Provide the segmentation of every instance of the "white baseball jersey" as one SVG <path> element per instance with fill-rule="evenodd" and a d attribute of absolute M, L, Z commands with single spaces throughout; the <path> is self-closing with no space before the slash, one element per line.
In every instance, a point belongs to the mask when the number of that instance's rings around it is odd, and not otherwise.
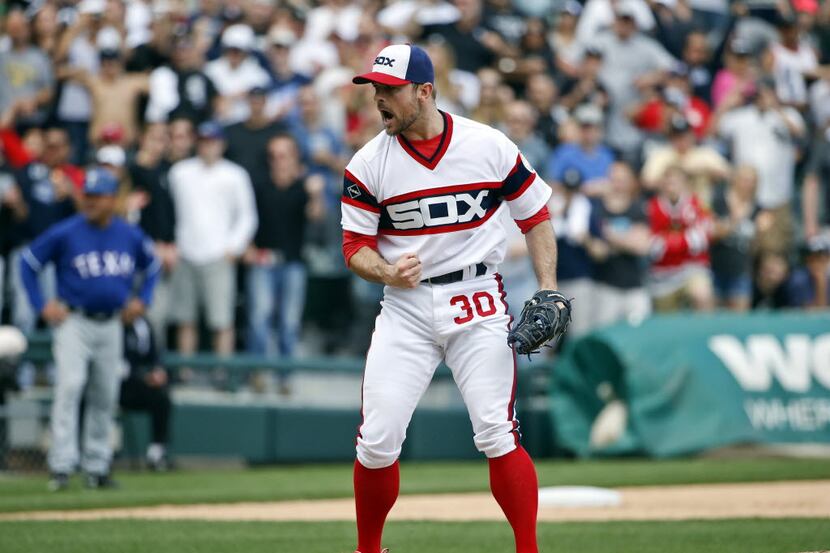
<path fill-rule="evenodd" d="M 377 237 L 379 254 L 388 262 L 393 263 L 403 254 L 415 251 L 421 260 L 423 278 L 431 278 L 483 262 L 493 271 L 503 259 L 506 251 L 506 237 L 499 215 L 506 205 L 513 220 L 529 219 L 545 206 L 551 193 L 550 188 L 533 170 L 514 144 L 500 131 L 465 118 L 441 112 L 446 124 L 438 148 L 431 158 L 425 158 L 401 135 L 391 137 L 382 131 L 354 155 L 345 172 L 342 202 L 342 225 L 344 230 Z"/>

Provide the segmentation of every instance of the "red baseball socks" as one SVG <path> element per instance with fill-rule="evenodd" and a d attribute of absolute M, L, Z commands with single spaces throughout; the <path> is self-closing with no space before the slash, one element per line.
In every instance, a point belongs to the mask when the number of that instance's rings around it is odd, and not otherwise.
<path fill-rule="evenodd" d="M 493 495 L 503 511 L 514 532 L 517 553 L 538 553 L 536 537 L 536 526 L 538 506 L 538 481 L 533 463 L 526 451 L 521 446 L 507 455 L 489 459 L 490 483 Z M 398 461 L 391 466 L 379 469 L 368 469 L 356 461 L 354 467 L 354 482 L 358 537 L 358 550 L 362 553 L 380 553 L 382 533 L 385 521 L 398 496 L 400 477 Z"/>
<path fill-rule="evenodd" d="M 398 461 L 391 466 L 379 469 L 369 469 L 361 465 L 359 461 L 355 461 L 354 470 L 354 483 L 358 538 L 358 545 L 357 550 L 363 553 L 381 553 L 381 541 L 384 524 L 387 516 L 398 496 L 400 478 Z"/>
<path fill-rule="evenodd" d="M 538 506 L 538 482 L 534 464 L 526 451 L 520 445 L 517 449 L 503 456 L 489 459 L 490 483 L 492 493 L 505 514 L 514 532 L 517 553 L 538 553 L 536 529 Z"/>

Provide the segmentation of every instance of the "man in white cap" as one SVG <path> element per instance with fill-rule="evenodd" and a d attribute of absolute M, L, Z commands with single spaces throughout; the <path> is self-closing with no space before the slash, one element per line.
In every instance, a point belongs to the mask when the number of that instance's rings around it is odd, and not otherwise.
<path fill-rule="evenodd" d="M 174 163 L 168 174 L 169 189 L 175 209 L 175 240 L 179 257 L 172 279 L 172 295 L 177 299 L 171 306 L 171 319 L 178 323 L 177 342 L 180 354 L 192 355 L 197 349 L 200 311 L 204 311 L 207 326 L 212 331 L 214 352 L 221 355 L 231 355 L 234 347 L 234 309 L 236 298 L 236 263 L 254 236 L 258 223 L 254 193 L 248 172 L 223 157 L 226 144 L 223 126 L 213 121 L 201 123 L 197 129 L 198 143 L 196 148 L 197 156 Z"/>
<path fill-rule="evenodd" d="M 508 331 L 510 323 L 502 280 L 496 269 L 505 257 L 506 237 L 500 218 L 507 210 L 525 235 L 539 284 L 551 305 L 564 319 L 567 300 L 556 289 L 556 243 L 546 205 L 551 191 L 506 136 L 493 128 L 437 110 L 433 64 L 424 50 L 413 45 L 394 45 L 384 48 L 375 59 L 371 72 L 353 78 L 355 84 L 371 83 L 384 130 L 358 151 L 346 167 L 342 199 L 343 253 L 349 268 L 366 280 L 385 284 L 384 297 L 367 358 L 362 389 L 362 423 L 358 431 L 354 477 L 359 553 L 381 553 L 381 538 L 386 516 L 396 500 L 399 487 L 398 459 L 409 421 L 438 364 L 444 360 L 452 372 L 470 414 L 476 447 L 488 457 L 492 492 L 513 528 L 517 553 L 537 553 L 536 524 L 538 497 L 537 477 L 532 461 L 520 444 L 515 407 L 515 352 Z"/>
<path fill-rule="evenodd" d="M 218 117 L 223 123 L 230 124 L 245 120 L 248 115 L 247 95 L 250 90 L 256 87 L 267 87 L 270 80 L 267 71 L 249 54 L 255 46 L 255 34 L 249 26 L 242 24 L 236 24 L 225 29 L 221 37 L 222 56 L 206 64 L 205 73 L 212 81 L 220 96 L 217 112 Z"/>

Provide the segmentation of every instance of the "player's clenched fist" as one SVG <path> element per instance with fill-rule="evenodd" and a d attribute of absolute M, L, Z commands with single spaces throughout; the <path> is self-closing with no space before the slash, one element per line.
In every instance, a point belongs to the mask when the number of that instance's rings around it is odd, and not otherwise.
<path fill-rule="evenodd" d="M 422 267 L 421 262 L 417 255 L 413 253 L 408 253 L 403 255 L 393 264 L 387 266 L 387 273 L 384 282 L 389 286 L 401 288 L 416 288 L 421 279 Z"/>

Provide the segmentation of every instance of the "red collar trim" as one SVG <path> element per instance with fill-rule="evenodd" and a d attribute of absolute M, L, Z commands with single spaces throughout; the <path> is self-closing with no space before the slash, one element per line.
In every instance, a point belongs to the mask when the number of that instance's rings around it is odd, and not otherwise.
<path fill-rule="evenodd" d="M 444 112 L 440 112 L 444 120 L 444 127 L 438 147 L 434 154 L 428 158 L 424 156 L 401 134 L 397 136 L 398 141 L 401 146 L 413 159 L 429 169 L 434 170 L 446 152 L 452 137 L 453 127 L 452 117 L 448 114 Z"/>

